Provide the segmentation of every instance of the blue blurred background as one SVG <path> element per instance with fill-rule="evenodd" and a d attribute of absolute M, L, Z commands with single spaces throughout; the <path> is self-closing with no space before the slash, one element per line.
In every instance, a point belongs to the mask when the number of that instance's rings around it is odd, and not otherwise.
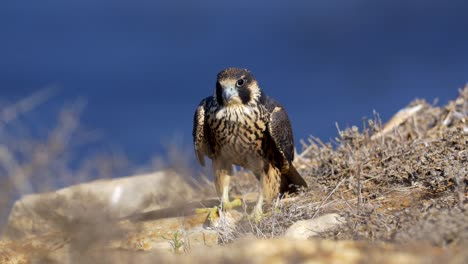
<path fill-rule="evenodd" d="M 370 117 L 375 109 L 385 120 L 416 97 L 432 101 L 438 97 L 441 105 L 457 95 L 457 90 L 468 81 L 468 1 L 395 0 L 391 1 L 351 0 L 283 1 L 268 0 L 254 1 L 197 1 L 89 0 L 71 1 L 61 0 L 24 1 L 4 0 L 0 4 L 0 102 L 13 102 L 47 86 L 54 85 L 59 87 L 55 96 L 35 110 L 32 117 L 38 125 L 56 123 L 57 113 L 65 103 L 83 97 L 87 103 L 82 118 L 82 125 L 98 133 L 100 138 L 93 143 L 84 145 L 80 150 L 81 156 L 91 152 L 121 149 L 133 164 L 145 164 L 153 155 L 164 154 L 166 142 L 177 142 L 191 151 L 191 136 L 193 112 L 200 100 L 213 92 L 217 71 L 232 66 L 248 68 L 253 72 L 266 93 L 276 98 L 286 107 L 292 121 L 296 142 L 311 135 L 327 140 L 336 136 L 335 121 L 342 127 L 361 124 L 364 116 Z"/>

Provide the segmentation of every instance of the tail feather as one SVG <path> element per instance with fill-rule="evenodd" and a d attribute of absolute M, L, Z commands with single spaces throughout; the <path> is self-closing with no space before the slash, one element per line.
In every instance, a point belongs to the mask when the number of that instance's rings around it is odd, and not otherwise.
<path fill-rule="evenodd" d="M 298 191 L 299 187 L 303 187 L 307 188 L 308 186 L 306 182 L 299 173 L 296 169 L 293 164 L 290 164 L 289 169 L 287 172 L 282 174 L 282 181 L 281 188 L 280 192 L 283 193 L 289 192 L 290 193 L 295 193 Z"/>

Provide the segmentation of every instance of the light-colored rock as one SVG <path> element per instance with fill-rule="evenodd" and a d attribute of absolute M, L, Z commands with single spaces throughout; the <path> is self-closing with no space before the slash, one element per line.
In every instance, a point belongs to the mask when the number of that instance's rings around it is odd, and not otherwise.
<path fill-rule="evenodd" d="M 192 199 L 196 194 L 193 188 L 176 173 L 168 171 L 158 172 L 114 179 L 102 180 L 67 187 L 54 192 L 28 195 L 23 197 L 14 204 L 8 219 L 5 235 L 16 239 L 30 235 L 35 235 L 57 231 L 69 222 L 93 222 L 97 219 L 117 219 L 121 217 L 145 211 L 168 207 L 182 203 Z"/>
<path fill-rule="evenodd" d="M 373 135 L 371 138 L 373 140 L 377 139 L 387 134 L 403 123 L 418 112 L 423 109 L 423 104 L 419 104 L 407 107 L 400 110 L 386 123 L 381 131 Z"/>
<path fill-rule="evenodd" d="M 345 220 L 337 214 L 327 214 L 313 219 L 305 220 L 298 221 L 288 228 L 284 236 L 288 238 L 299 239 L 307 239 L 311 237 L 317 236 L 319 233 L 331 230 L 344 223 Z"/>

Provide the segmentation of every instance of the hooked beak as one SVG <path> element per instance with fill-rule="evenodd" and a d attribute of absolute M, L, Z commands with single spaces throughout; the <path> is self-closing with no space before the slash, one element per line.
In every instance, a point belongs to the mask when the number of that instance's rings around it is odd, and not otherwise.
<path fill-rule="evenodd" d="M 223 89 L 223 97 L 226 102 L 230 100 L 232 98 L 238 94 L 236 93 L 235 89 L 232 88 L 234 87 L 227 87 Z"/>
<path fill-rule="evenodd" d="M 238 98 L 238 93 L 236 89 L 233 87 L 225 87 L 223 90 L 223 91 L 222 95 L 225 102 L 225 103 L 229 104 L 234 98 L 235 100 L 237 96 Z"/>

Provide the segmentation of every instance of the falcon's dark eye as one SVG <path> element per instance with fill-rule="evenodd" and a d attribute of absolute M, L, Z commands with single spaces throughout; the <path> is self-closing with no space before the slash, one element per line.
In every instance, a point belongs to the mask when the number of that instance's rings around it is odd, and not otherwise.
<path fill-rule="evenodd" d="M 243 79 L 239 79 L 236 84 L 239 88 L 240 87 L 244 85 L 245 84 L 245 80 Z"/>

